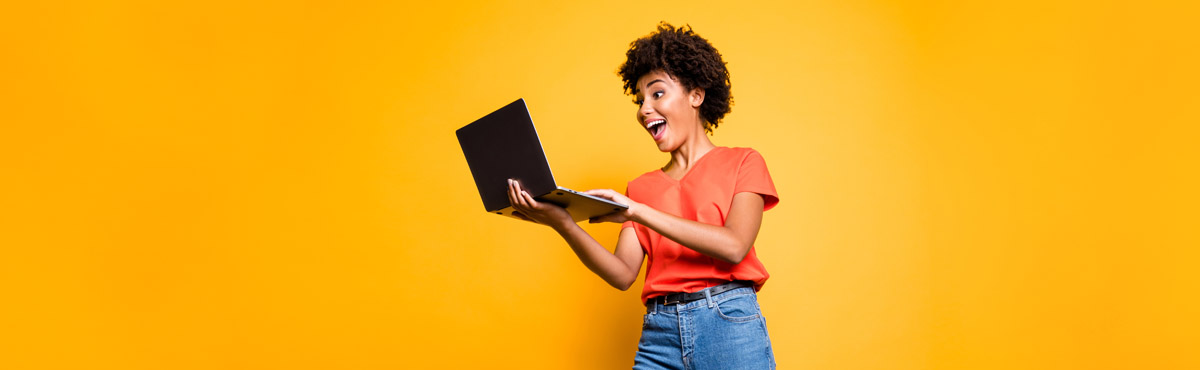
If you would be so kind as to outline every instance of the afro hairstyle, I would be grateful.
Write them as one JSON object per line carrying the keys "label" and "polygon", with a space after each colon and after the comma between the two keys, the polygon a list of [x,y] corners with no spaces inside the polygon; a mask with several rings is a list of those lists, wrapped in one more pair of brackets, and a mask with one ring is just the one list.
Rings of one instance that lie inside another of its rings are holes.
{"label": "afro hairstyle", "polygon": [[617,71],[624,83],[625,94],[635,96],[634,103],[640,105],[640,98],[636,97],[638,92],[637,81],[646,74],[657,70],[661,70],[679,81],[688,91],[698,88],[704,90],[705,98],[700,107],[700,113],[705,130],[710,133],[717,127],[723,117],[731,111],[732,101],[729,73],[721,55],[710,42],[694,32],[689,25],[677,28],[666,22],[660,22],[656,31],[631,43],[626,55],[627,59]]}

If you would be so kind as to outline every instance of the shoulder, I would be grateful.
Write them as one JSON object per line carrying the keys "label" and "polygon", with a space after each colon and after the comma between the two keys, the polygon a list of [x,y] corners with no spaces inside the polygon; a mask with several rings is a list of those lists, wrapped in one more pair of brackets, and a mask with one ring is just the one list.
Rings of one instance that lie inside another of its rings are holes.
{"label": "shoulder", "polygon": [[722,149],[716,153],[718,158],[714,158],[716,162],[722,162],[724,166],[739,167],[749,162],[763,162],[762,156],[759,152],[752,148],[744,147],[722,147]]}
{"label": "shoulder", "polygon": [[761,154],[756,150],[752,148],[746,147],[728,147],[725,152],[730,156],[738,158],[745,158],[753,156],[761,157]]}

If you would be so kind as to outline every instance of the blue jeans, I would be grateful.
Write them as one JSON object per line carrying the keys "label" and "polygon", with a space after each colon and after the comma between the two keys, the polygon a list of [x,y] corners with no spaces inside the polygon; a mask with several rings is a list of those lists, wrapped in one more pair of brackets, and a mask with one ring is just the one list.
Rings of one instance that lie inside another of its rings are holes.
{"label": "blue jeans", "polygon": [[648,304],[634,365],[634,370],[661,369],[683,369],[692,370],[715,369],[775,369],[775,363],[766,325],[753,288],[743,287],[724,292],[717,295],[709,295],[705,289],[706,298],[689,303],[676,305]]}

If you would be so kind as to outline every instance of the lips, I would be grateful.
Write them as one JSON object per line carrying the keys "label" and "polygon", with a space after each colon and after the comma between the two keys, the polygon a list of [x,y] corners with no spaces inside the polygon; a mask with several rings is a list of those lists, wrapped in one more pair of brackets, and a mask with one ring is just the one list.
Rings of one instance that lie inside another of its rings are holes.
{"label": "lips", "polygon": [[666,123],[665,119],[659,118],[647,120],[646,119],[645,124],[646,128],[653,138],[656,141],[660,140],[666,132]]}

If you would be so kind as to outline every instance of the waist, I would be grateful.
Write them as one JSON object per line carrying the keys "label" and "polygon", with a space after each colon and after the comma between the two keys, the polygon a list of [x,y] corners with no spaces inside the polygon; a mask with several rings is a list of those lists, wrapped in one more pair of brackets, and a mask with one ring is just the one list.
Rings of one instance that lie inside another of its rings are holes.
{"label": "waist", "polygon": [[754,282],[745,280],[738,280],[707,288],[696,292],[690,293],[681,292],[679,293],[673,293],[648,299],[646,303],[648,305],[656,304],[661,305],[678,305],[685,304],[703,299],[736,289],[741,288],[754,288]]}

